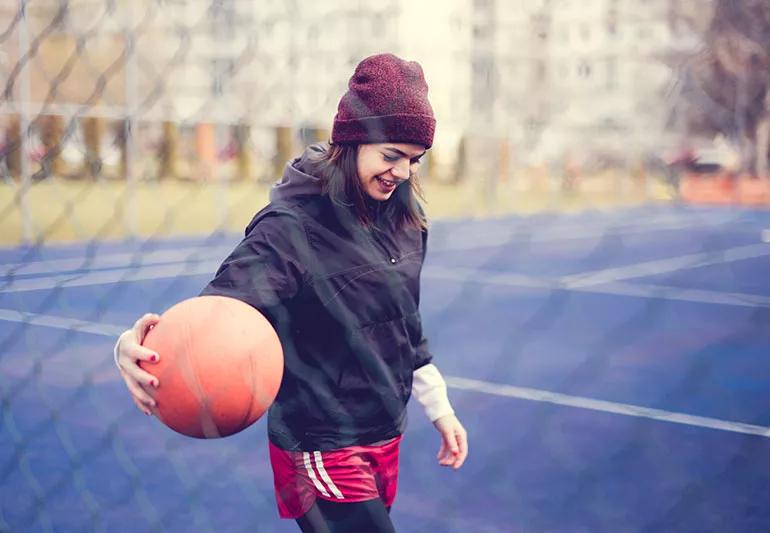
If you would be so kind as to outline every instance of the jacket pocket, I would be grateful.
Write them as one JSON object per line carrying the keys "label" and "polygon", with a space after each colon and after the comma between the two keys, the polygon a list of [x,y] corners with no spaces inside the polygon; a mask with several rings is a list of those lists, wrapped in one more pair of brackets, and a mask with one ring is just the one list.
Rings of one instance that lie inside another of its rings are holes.
{"label": "jacket pocket", "polygon": [[401,407],[407,402],[411,390],[413,350],[404,317],[390,321],[370,324],[360,328],[351,336],[351,360],[343,363],[340,368],[339,386],[341,394],[365,397],[375,397],[386,406],[394,402]]}

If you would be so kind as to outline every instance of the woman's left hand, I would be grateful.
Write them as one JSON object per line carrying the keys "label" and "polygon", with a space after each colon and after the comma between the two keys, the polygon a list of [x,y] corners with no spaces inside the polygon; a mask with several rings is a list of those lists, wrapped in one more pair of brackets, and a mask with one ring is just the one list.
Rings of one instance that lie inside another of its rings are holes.
{"label": "woman's left hand", "polygon": [[467,432],[455,415],[451,414],[442,417],[432,422],[441,435],[441,443],[437,458],[441,466],[449,466],[456,470],[460,468],[464,462],[468,453]]}

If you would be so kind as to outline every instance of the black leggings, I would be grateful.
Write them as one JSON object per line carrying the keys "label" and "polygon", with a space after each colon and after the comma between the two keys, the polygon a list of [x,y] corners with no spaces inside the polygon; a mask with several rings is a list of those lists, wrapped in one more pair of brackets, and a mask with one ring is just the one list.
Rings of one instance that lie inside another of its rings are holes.
{"label": "black leggings", "polygon": [[348,503],[333,502],[319,498],[306,514],[296,521],[303,533],[395,533],[394,527],[390,519],[389,510],[379,498],[362,502]]}

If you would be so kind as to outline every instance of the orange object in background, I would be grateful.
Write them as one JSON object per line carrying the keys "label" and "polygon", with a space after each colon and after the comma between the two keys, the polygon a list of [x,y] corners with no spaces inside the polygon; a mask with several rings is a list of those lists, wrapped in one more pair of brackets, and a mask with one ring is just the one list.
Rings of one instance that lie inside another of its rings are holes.
{"label": "orange object in background", "polygon": [[733,177],[725,174],[701,175],[687,174],[682,180],[680,186],[680,194],[683,201],[688,203],[703,204],[739,205],[770,207],[770,178],[761,179],[748,176]]}
{"label": "orange object in background", "polygon": [[747,205],[770,206],[770,177],[763,179],[745,177],[738,180],[736,187],[737,196],[741,205]]}

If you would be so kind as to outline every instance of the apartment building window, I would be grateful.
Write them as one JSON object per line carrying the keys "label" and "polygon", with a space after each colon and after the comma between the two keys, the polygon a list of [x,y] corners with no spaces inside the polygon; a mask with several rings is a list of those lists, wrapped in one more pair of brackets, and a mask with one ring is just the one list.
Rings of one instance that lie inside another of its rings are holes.
{"label": "apartment building window", "polygon": [[586,79],[591,77],[591,65],[586,60],[582,60],[578,65],[578,77]]}
{"label": "apartment building window", "polygon": [[590,40],[591,32],[591,31],[590,27],[588,23],[582,23],[580,29],[580,33],[583,40],[583,41],[587,41]]}
{"label": "apartment building window", "polygon": [[488,58],[480,58],[474,60],[472,64],[474,76],[475,76],[477,81],[486,86],[491,86],[494,78],[494,68],[492,59]]}
{"label": "apartment building window", "polygon": [[492,32],[491,31],[491,25],[487,23],[478,23],[473,25],[473,34],[474,38],[482,40],[487,38],[491,36]]}
{"label": "apartment building window", "polygon": [[546,40],[548,36],[548,27],[550,22],[549,18],[545,16],[541,13],[542,14],[536,14],[531,17],[530,25],[532,29],[532,34],[536,36],[539,40]]}
{"label": "apartment building window", "polygon": [[236,18],[235,7],[232,1],[222,0],[211,4],[211,29],[213,38],[219,41],[224,41],[232,38],[235,31],[235,22]]}
{"label": "apartment building window", "polygon": [[606,25],[607,33],[612,36],[617,36],[617,23],[618,17],[616,9],[610,9],[607,14]]}
{"label": "apartment building window", "polygon": [[212,79],[211,91],[211,95],[217,97],[222,96],[224,91],[223,90],[223,86],[221,78],[218,76],[214,76]]}
{"label": "apartment building window", "polygon": [[618,84],[617,75],[617,58],[611,57],[606,60],[606,76],[605,85],[607,89],[612,89],[616,88]]}
{"label": "apartment building window", "polygon": [[263,23],[262,28],[263,35],[260,36],[266,38],[271,38],[273,37],[274,29],[274,25],[273,21],[268,20]]}
{"label": "apartment building window", "polygon": [[225,92],[224,88],[228,79],[232,77],[232,73],[234,66],[232,59],[218,58],[211,61],[212,70],[211,93],[212,96],[222,96]]}
{"label": "apartment building window", "polygon": [[310,45],[314,46],[318,43],[319,39],[319,33],[320,35],[319,29],[317,25],[311,25],[308,29],[307,34],[307,38]]}
{"label": "apartment building window", "polygon": [[372,36],[376,38],[381,38],[385,35],[386,25],[386,21],[384,16],[380,12],[373,15],[371,23],[372,25]]}

